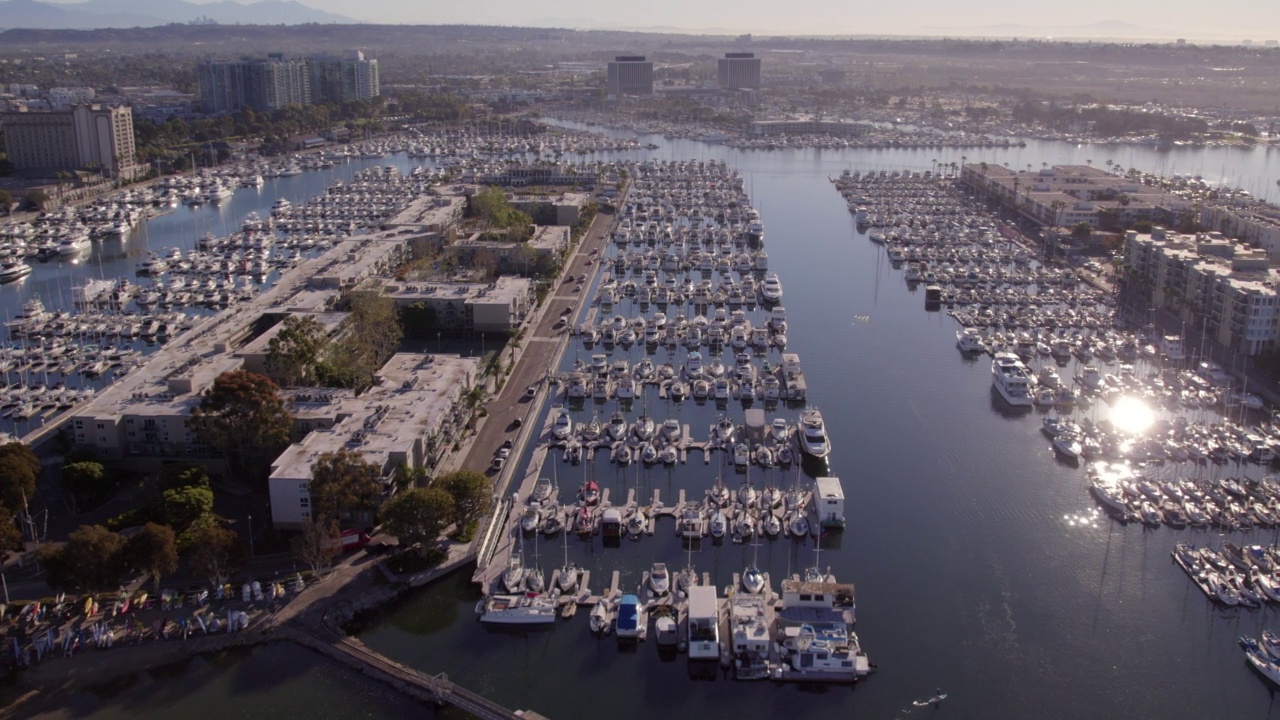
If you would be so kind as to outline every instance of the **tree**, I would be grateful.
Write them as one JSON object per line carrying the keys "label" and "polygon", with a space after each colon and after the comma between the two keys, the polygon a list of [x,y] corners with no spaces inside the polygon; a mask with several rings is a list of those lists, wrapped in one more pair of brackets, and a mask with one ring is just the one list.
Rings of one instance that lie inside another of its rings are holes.
{"label": "tree", "polygon": [[213,502],[213,493],[208,487],[189,486],[187,487],[167,490],[163,492],[161,514],[165,522],[179,532],[183,532],[194,524],[212,514]]}
{"label": "tree", "polygon": [[438,477],[435,484],[448,493],[454,501],[455,520],[461,528],[465,528],[489,511],[492,499],[493,488],[489,480],[484,474],[474,470],[463,469]]}
{"label": "tree", "polygon": [[3,558],[4,552],[21,550],[23,546],[23,535],[19,528],[16,514],[0,504],[0,558]]}
{"label": "tree", "polygon": [[104,466],[100,463],[92,461],[81,461],[62,466],[62,480],[70,492],[78,498],[91,498],[100,496],[110,489],[110,482]]}
{"label": "tree", "polygon": [[161,468],[158,479],[158,486],[161,491],[178,489],[190,487],[201,487],[208,488],[210,484],[208,474],[202,466],[193,463],[177,462],[164,464]]}
{"label": "tree", "polygon": [[98,525],[82,526],[70,534],[66,543],[60,546],[44,546],[38,552],[38,558],[46,571],[46,581],[52,588],[64,591],[96,592],[119,586],[127,573],[124,553],[125,539],[118,534]]}
{"label": "tree", "polygon": [[36,481],[41,471],[41,464],[38,457],[25,444],[18,442],[11,442],[0,446],[0,503],[7,507],[21,510],[33,495],[36,488]]}
{"label": "tree", "polygon": [[384,530],[397,538],[406,546],[418,544],[428,545],[435,542],[455,519],[454,497],[440,487],[425,488],[416,488],[400,493],[384,504],[380,513]]}
{"label": "tree", "polygon": [[13,195],[7,190],[0,187],[0,209],[3,209],[6,216],[10,215],[11,208],[13,204]]}
{"label": "tree", "polygon": [[1073,238],[1079,241],[1084,241],[1089,239],[1092,234],[1092,228],[1088,222],[1082,221],[1073,226],[1071,231]]}
{"label": "tree", "polygon": [[364,387],[372,382],[374,374],[398,348],[403,337],[403,326],[393,300],[377,291],[351,292],[346,299],[350,312],[348,319],[350,330],[342,340],[330,345],[318,373],[324,383],[344,387]]}
{"label": "tree", "polygon": [[207,579],[214,586],[224,585],[233,573],[243,566],[245,558],[244,547],[236,533],[215,524],[211,524],[195,528],[191,534],[191,543],[189,551],[189,562],[191,571]]}
{"label": "tree", "polygon": [[331,520],[316,517],[304,521],[301,534],[291,540],[291,545],[295,558],[306,564],[317,574],[327,565],[330,558],[337,553],[339,545],[336,541],[338,537],[337,523]]}
{"label": "tree", "polygon": [[162,576],[173,573],[178,567],[178,554],[174,530],[168,526],[149,522],[137,533],[127,539],[124,550],[127,566],[134,571],[142,573],[153,580],[158,591]]}
{"label": "tree", "polygon": [[31,207],[39,209],[43,209],[50,199],[47,193],[43,190],[37,188],[29,191],[26,195],[26,202]]}
{"label": "tree", "polygon": [[306,384],[314,373],[315,366],[323,355],[329,340],[323,326],[311,315],[302,316],[290,315],[282,321],[280,330],[268,343],[267,367],[287,386]]}
{"label": "tree", "polygon": [[235,370],[218,375],[187,422],[203,442],[221,451],[227,458],[232,470],[254,481],[263,481],[270,463],[289,443],[293,419],[279,395],[279,387],[267,377],[244,370]]}
{"label": "tree", "polygon": [[382,490],[380,479],[382,474],[380,466],[365,460],[362,453],[343,448],[335,452],[327,452],[318,456],[312,466],[312,477],[309,488],[312,499],[313,514],[317,517],[336,520],[341,514],[374,507]]}

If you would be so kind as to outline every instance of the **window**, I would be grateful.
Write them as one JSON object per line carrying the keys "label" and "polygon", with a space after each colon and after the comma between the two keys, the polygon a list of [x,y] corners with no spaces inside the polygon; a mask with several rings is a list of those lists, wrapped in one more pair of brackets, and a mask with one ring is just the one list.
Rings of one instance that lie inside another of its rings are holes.
{"label": "window", "polygon": [[309,508],[310,498],[308,497],[301,497],[300,500],[300,508]]}
{"label": "window", "polygon": [[301,494],[305,494],[309,495],[309,483],[305,482],[301,482],[299,485],[299,491]]}

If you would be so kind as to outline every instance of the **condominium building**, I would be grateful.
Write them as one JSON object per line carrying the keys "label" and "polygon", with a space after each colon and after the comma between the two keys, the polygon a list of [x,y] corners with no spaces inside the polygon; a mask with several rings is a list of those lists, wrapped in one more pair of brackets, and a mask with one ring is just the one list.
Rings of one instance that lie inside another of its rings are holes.
{"label": "condominium building", "polygon": [[736,52],[738,53],[726,53],[724,57],[718,60],[718,86],[722,89],[759,89],[761,85],[761,60],[755,57],[754,53]]}
{"label": "condominium building", "polygon": [[1126,233],[1124,255],[1131,279],[1145,289],[1152,304],[1175,314],[1190,326],[1198,328],[1219,344],[1241,354],[1251,356],[1275,348],[1280,337],[1280,273],[1271,269],[1265,252],[1229,241],[1220,234],[1177,235],[1156,227],[1151,234]]}
{"label": "condominium building", "polygon": [[617,98],[626,95],[652,95],[654,91],[653,76],[653,63],[646,60],[645,56],[617,56],[607,66],[607,95]]}
{"label": "condominium building", "polygon": [[305,59],[287,58],[280,54],[270,54],[264,59],[245,58],[238,61],[214,60],[202,63],[197,67],[202,107],[206,113],[225,113],[236,112],[246,106],[258,111],[270,111],[283,108],[292,103],[306,105],[311,103],[311,81],[309,65]]}
{"label": "condominium building", "polygon": [[380,95],[380,85],[378,63],[377,59],[366,59],[362,52],[355,51],[348,57],[320,56],[309,58],[312,102],[325,102],[340,103],[353,100],[365,100]]}
{"label": "condominium building", "polygon": [[975,194],[987,200],[997,202],[1040,224],[1067,227],[1083,222],[1094,228],[1102,227],[1107,216],[1122,225],[1144,220],[1161,222],[1192,208],[1189,202],[1160,188],[1147,186],[1135,179],[1121,176],[1089,165],[1046,166],[1038,170],[1019,170],[995,164],[967,163],[961,169],[961,182]]}
{"label": "condominium building", "polygon": [[287,448],[272,464],[268,482],[273,524],[284,528],[297,527],[311,517],[312,499],[309,489],[313,466],[320,456],[343,449],[359,452],[363,460],[378,465],[385,496],[394,492],[397,469],[403,466],[432,470],[466,424],[466,410],[462,399],[480,378],[480,358],[451,355],[428,355],[397,353],[378,371],[374,384],[357,398],[343,393],[330,394],[323,389],[293,394],[296,413],[324,427],[308,433],[303,439]]}
{"label": "condominium building", "polygon": [[99,105],[79,105],[71,110],[42,112],[22,110],[0,114],[9,161],[19,170],[45,172],[98,169],[117,176],[131,177],[135,170],[135,143],[131,110],[125,107],[106,107]]}

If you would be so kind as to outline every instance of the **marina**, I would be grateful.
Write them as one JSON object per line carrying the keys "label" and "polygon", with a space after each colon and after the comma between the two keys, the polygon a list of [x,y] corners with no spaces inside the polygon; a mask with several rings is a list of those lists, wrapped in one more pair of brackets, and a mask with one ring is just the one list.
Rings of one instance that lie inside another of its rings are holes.
{"label": "marina", "polygon": [[[793,711],[895,711],[941,686],[951,689],[946,705],[965,703],[982,715],[1016,714],[1031,704],[1053,717],[1141,703],[1145,711],[1185,717],[1188,708],[1232,714],[1263,712],[1267,694],[1232,641],[1243,632],[1257,635],[1275,610],[1214,609],[1167,555],[1178,538],[1217,548],[1219,530],[1144,531],[1142,525],[1105,522],[1087,492],[1088,474],[1055,458],[1039,415],[1013,420],[992,390],[991,360],[957,361],[956,322],[941,313],[922,313],[920,293],[912,293],[875,243],[864,237],[826,179],[849,167],[927,170],[931,157],[960,160],[938,151],[889,155],[791,151],[739,156],[724,153],[746,176],[769,229],[769,264],[785,285],[789,350],[804,358],[803,372],[813,404],[820,404],[832,448],[833,474],[858,479],[859,501],[847,504],[847,530],[822,538],[822,557],[840,578],[858,578],[859,632],[883,670],[854,694],[787,693]],[[662,662],[595,638],[572,621],[519,637],[470,621],[477,596],[468,573],[443,582],[361,636],[371,646],[430,673],[445,670],[475,689],[511,704],[564,714],[556,699],[572,688],[573,702],[617,706],[627,718],[639,707],[712,713],[747,705],[735,683],[706,683],[687,701],[668,697],[690,676],[685,663]],[[655,561],[664,561],[674,576],[689,563],[722,591],[754,558],[773,583],[815,563],[812,533],[805,543],[715,544],[705,537],[691,548],[661,519],[652,534],[604,550],[600,533],[589,543],[571,536],[571,558],[597,594],[616,586],[635,593]],[[613,499],[642,484],[641,498],[672,503],[712,488],[723,452],[700,464],[696,450],[684,464],[619,467],[597,458],[587,468]],[[647,412],[661,428],[663,418],[676,418],[694,442],[704,442],[722,413],[714,406],[658,398],[650,385]],[[1185,693],[1175,700],[1155,690],[1166,678],[1126,647],[1185,657]],[[1261,465],[1231,462],[1185,468],[1204,476],[1261,475]],[[562,564],[562,537],[526,544],[527,558],[540,553],[544,569]],[[1128,162],[1156,169],[1219,163],[1178,153]],[[720,156],[699,143],[653,139],[665,156]],[[1033,142],[1023,154],[1083,161],[1085,150]],[[585,471],[551,452],[561,487],[577,489]],[[614,412],[616,398],[574,413],[574,425],[588,424],[598,411],[603,426]],[[752,467],[754,487],[791,486],[791,475]],[[592,351],[571,344],[559,374],[572,373],[574,355],[589,361]],[[149,222],[148,232],[188,211],[185,206]],[[747,424],[736,400],[725,407],[735,426]],[[324,169],[291,178],[266,179],[267,186],[324,175]],[[402,154],[372,161],[411,169]],[[918,648],[940,637],[955,638],[923,655]],[[568,674],[546,671],[548,661],[567,663]],[[980,699],[955,688],[991,687]],[[652,617],[650,644],[657,647],[659,617]],[[1070,366],[1057,369],[1069,386],[1077,373]],[[629,424],[645,409],[642,399],[626,415]],[[267,196],[255,210],[265,216],[275,200]],[[864,551],[828,552],[830,542]],[[904,561],[912,568],[910,584],[902,582]],[[30,277],[5,289],[29,288]],[[191,247],[202,232],[186,231]],[[1087,671],[1106,664],[1112,673]]]}
{"label": "marina", "polygon": [[[806,388],[798,354],[782,352],[787,325],[779,276],[766,270],[763,227],[732,170],[721,164],[647,163],[632,166],[633,180],[595,284],[595,296],[570,342],[576,356],[558,376],[544,425],[532,435],[534,455],[515,484],[493,556],[481,558],[473,579],[486,595],[476,606],[481,623],[500,625],[553,623],[556,616],[573,617],[576,607],[590,609],[588,627],[593,634],[614,634],[620,642],[644,641],[651,621],[667,620],[662,646],[690,652],[690,660],[732,667],[741,680],[853,682],[872,670],[852,630],[853,616],[831,637],[786,639],[774,611],[798,605],[799,596],[780,595],[754,563],[735,574],[718,600],[712,578],[693,569],[692,551],[700,543],[816,542],[826,529],[844,527],[843,488],[825,469],[830,447],[819,410],[805,406]],[[580,545],[598,536],[605,548],[659,533],[673,533],[687,550],[682,569],[678,556],[656,561],[642,575],[633,593],[615,570],[607,588],[591,589],[591,575],[569,561],[569,534]],[[644,486],[643,472],[686,465],[692,452],[701,456],[701,479],[664,496],[664,488]],[[564,534],[565,564],[546,582],[543,569],[527,559],[528,546]],[[717,419],[700,432],[678,416],[684,403]],[[596,481],[600,466],[612,463],[622,483]],[[652,403],[667,408],[668,418],[650,416],[648,408]],[[699,640],[713,629],[724,643]],[[560,477],[576,475],[579,466],[584,477],[561,484]],[[802,464],[820,475],[816,481],[803,475]],[[852,605],[852,585],[845,585],[845,598]],[[813,495],[821,487],[821,513]],[[626,482],[633,467],[637,483]]]}

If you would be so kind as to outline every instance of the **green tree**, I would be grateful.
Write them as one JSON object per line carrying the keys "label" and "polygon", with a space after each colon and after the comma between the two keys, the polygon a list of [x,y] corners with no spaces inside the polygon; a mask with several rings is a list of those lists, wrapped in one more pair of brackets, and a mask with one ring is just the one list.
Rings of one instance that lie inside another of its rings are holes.
{"label": "green tree", "polygon": [[488,512],[491,506],[493,489],[489,479],[482,473],[474,470],[462,469],[440,476],[434,483],[453,498],[456,522],[462,528],[466,528],[472,522],[478,520]]}
{"label": "green tree", "polygon": [[239,537],[232,531],[215,524],[196,527],[191,532],[191,540],[189,550],[189,562],[191,571],[207,579],[211,585],[220,586],[226,583],[231,575],[243,567],[245,560],[244,546]]}
{"label": "green tree", "polygon": [[382,366],[398,348],[403,338],[403,325],[393,300],[377,291],[357,291],[349,294],[346,299],[350,314],[347,320],[349,331],[340,342],[330,344],[318,374],[324,383],[345,387],[361,388],[370,384],[378,368]]}
{"label": "green tree", "polygon": [[328,344],[328,338],[323,326],[311,315],[300,316],[290,315],[281,322],[281,329],[268,343],[267,367],[287,386],[306,384],[314,374],[315,366],[323,355]]}
{"label": "green tree", "polygon": [[75,592],[96,592],[120,586],[126,575],[127,568],[124,550],[126,542],[123,537],[99,525],[82,526],[70,534],[66,543],[60,546],[48,545],[38,550],[38,558],[46,572],[46,582],[56,590]]}
{"label": "green tree", "polygon": [[81,461],[62,466],[62,478],[65,485],[70,492],[78,498],[83,499],[98,497],[110,490],[110,480],[104,466],[100,463],[92,461]]}
{"label": "green tree", "polygon": [[448,526],[454,522],[455,510],[453,497],[443,489],[433,487],[429,488],[416,488],[400,493],[385,503],[380,512],[384,530],[399,539],[404,546],[422,544],[424,548],[438,540]]}
{"label": "green tree", "polygon": [[178,558],[177,545],[174,530],[168,526],[149,522],[137,533],[128,538],[125,544],[124,551],[127,566],[132,570],[151,577],[158,591],[162,576],[172,574],[178,567]]}
{"label": "green tree", "polygon": [[13,203],[13,195],[7,190],[0,187],[0,207],[7,217],[10,213]]}
{"label": "green tree", "polygon": [[435,330],[438,324],[438,319],[436,310],[422,302],[415,302],[406,307],[403,313],[403,328],[406,336],[418,339],[423,339],[427,337],[429,332]]}
{"label": "green tree", "polygon": [[41,464],[38,457],[25,444],[18,442],[11,442],[0,446],[0,505],[21,510],[34,494],[38,477],[41,471]]}
{"label": "green tree", "polygon": [[1088,240],[1092,234],[1092,228],[1087,222],[1081,221],[1072,227],[1072,235],[1076,240],[1081,241]]}
{"label": "green tree", "polygon": [[293,420],[279,394],[279,387],[267,377],[244,370],[237,370],[220,374],[202,399],[200,405],[192,411],[188,424],[203,442],[221,451],[227,458],[232,470],[259,483],[264,481],[270,463],[289,443]]}
{"label": "green tree", "polygon": [[188,486],[188,487],[166,490],[163,494],[161,514],[165,522],[180,533],[186,530],[199,521],[212,515],[214,497],[212,492],[208,487]]}
{"label": "green tree", "polygon": [[382,491],[380,466],[365,460],[363,454],[343,448],[335,452],[324,453],[318,456],[312,466],[312,478],[309,484],[314,517],[336,520],[345,513],[374,508]]}
{"label": "green tree", "polygon": [[193,487],[200,487],[207,488],[211,485],[206,470],[201,466],[194,463],[182,462],[166,463],[161,469],[158,478],[158,487],[162,491]]}

